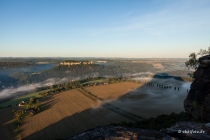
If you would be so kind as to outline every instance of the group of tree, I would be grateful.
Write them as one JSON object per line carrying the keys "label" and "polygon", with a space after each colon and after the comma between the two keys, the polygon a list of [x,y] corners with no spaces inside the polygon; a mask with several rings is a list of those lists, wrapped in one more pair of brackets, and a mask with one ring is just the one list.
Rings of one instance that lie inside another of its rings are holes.
{"label": "group of tree", "polygon": [[39,104],[40,106],[39,100],[34,98],[30,98],[28,102],[25,102],[23,106],[19,108],[17,109],[19,110],[13,110],[13,112],[17,118],[18,123],[19,122],[25,117],[28,115],[34,115],[36,113],[40,112],[40,108]]}
{"label": "group of tree", "polygon": [[[186,63],[185,61],[186,68],[187,66],[189,70],[190,69],[196,70],[197,69],[199,65],[199,61],[198,61],[200,56],[201,58],[202,56],[210,54],[210,46],[207,50],[199,49],[201,50],[197,53],[194,52],[189,55],[189,59]],[[191,77],[193,77],[193,74],[191,73],[187,74]]]}

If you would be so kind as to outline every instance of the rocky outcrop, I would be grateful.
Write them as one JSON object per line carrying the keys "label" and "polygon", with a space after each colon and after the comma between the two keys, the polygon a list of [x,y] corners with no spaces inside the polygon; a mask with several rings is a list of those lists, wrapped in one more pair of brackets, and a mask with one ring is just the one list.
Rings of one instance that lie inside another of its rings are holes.
{"label": "rocky outcrop", "polygon": [[186,112],[191,116],[195,118],[199,118],[204,120],[205,121],[210,121],[210,55],[206,55],[208,56],[201,57],[199,60],[199,65],[198,69],[194,72],[194,77],[195,79],[191,85],[191,88],[188,94],[186,99],[184,101],[184,107]]}
{"label": "rocky outcrop", "polygon": [[136,128],[129,127],[115,126],[109,125],[111,126],[103,126],[92,129],[84,132],[80,134],[68,139],[69,140],[210,140],[210,123],[206,123],[186,122],[177,122],[175,125],[169,128],[160,130],[160,131],[151,130]]}
{"label": "rocky outcrop", "polygon": [[68,139],[69,140],[172,140],[170,139],[178,140],[164,133],[158,131],[141,129],[137,128],[132,128],[117,126],[101,126],[103,127],[98,127],[94,129],[84,132],[78,135]]}
{"label": "rocky outcrop", "polygon": [[169,128],[161,130],[163,132],[169,135],[178,139],[185,140],[210,140],[210,123],[204,123],[188,122],[177,122],[176,125],[173,126]]}

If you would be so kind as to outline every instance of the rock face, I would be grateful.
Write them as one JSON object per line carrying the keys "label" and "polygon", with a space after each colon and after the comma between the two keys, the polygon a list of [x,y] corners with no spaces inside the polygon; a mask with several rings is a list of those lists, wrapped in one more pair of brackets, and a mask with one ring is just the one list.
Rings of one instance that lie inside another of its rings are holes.
{"label": "rock face", "polygon": [[66,140],[210,140],[210,123],[206,123],[186,122],[177,122],[175,125],[169,128],[163,129],[159,131],[142,129],[138,128],[115,126],[109,125],[111,126],[101,126],[84,132],[68,139]]}
{"label": "rock face", "polygon": [[178,139],[185,140],[210,140],[210,123],[205,124],[205,123],[188,122],[177,122],[176,125],[173,126],[169,128],[161,130],[163,132]]}
{"label": "rock face", "polygon": [[103,127],[98,127],[91,130],[89,130],[78,135],[68,139],[69,140],[173,140],[178,140],[164,133],[158,131],[141,129],[137,128],[132,128],[117,126],[101,126]]}
{"label": "rock face", "polygon": [[199,66],[197,70],[195,71],[194,76],[195,79],[191,85],[191,88],[184,102],[184,107],[186,112],[191,116],[195,118],[199,118],[204,120],[205,121],[210,121],[210,55],[206,55],[208,56],[201,57],[199,60],[200,65]]}

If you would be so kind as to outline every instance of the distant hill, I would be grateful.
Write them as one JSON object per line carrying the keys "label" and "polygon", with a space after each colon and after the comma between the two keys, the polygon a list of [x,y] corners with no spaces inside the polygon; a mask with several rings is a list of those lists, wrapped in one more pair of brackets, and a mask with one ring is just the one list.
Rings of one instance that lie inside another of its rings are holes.
{"label": "distant hill", "polygon": [[126,72],[130,72],[129,71],[119,67],[111,66],[106,66],[96,65],[92,64],[94,65],[80,65],[66,66],[60,65],[55,67],[51,69],[46,70],[40,73],[35,74],[23,75],[19,77],[19,84],[22,84],[26,82],[27,79],[28,83],[34,83],[46,80],[50,78],[63,78],[67,77],[78,78],[92,77],[97,76],[119,76]]}
{"label": "distant hill", "polygon": [[89,65],[73,65],[71,66],[59,65],[53,68],[49,69],[46,70],[39,73],[34,73],[30,74],[24,73],[26,74],[15,74],[11,75],[13,78],[18,79],[18,84],[33,83],[41,82],[50,78],[70,78],[68,77],[74,78],[78,78],[95,77],[102,76],[100,77],[121,76],[128,75],[132,73],[147,72],[148,70],[156,72],[154,71],[156,70],[152,65],[148,64],[138,65],[134,64],[130,65],[104,65],[91,64]]}
{"label": "distant hill", "polygon": [[35,64],[24,62],[0,62],[0,69],[3,68],[16,68],[25,67],[32,66]]}
{"label": "distant hill", "polygon": [[[25,67],[19,68],[10,68],[8,67],[4,68],[0,68],[0,73],[4,74],[4,80],[1,80],[4,85],[9,86],[13,83],[13,86],[17,86],[27,84],[41,82],[51,78],[67,78],[72,79],[76,78],[99,77],[97,76],[104,77],[128,76],[132,75],[138,76],[138,74],[147,72],[155,74],[161,72],[167,73],[173,76],[187,77],[187,73],[190,71],[185,70],[181,62],[175,64],[175,62],[167,62],[162,63],[158,62],[158,64],[162,64],[163,68],[159,68],[155,67],[156,62],[150,61],[135,61],[125,60],[127,61],[121,60],[112,60],[106,61],[107,63],[100,64],[78,65],[68,65],[70,66],[63,65],[59,65],[59,63],[64,61],[56,60],[60,62],[55,64],[58,65],[54,67],[47,65],[40,65],[35,63],[42,61],[40,60],[35,60],[20,60],[16,62],[19,62],[13,66],[18,65]],[[14,60],[10,60],[5,64],[12,66]],[[2,60],[2,64],[6,62],[6,60]],[[6,81],[11,81],[11,80],[15,82],[9,83]],[[51,61],[47,59],[46,62]],[[33,64],[36,66],[29,66]]]}

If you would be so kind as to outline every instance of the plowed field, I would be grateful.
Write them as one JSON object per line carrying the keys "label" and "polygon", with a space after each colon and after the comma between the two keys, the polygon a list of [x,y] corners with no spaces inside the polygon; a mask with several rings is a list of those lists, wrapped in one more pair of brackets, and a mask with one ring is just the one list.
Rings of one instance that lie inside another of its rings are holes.
{"label": "plowed field", "polygon": [[98,103],[93,101],[82,94],[77,90],[69,90],[54,96],[50,99],[43,103],[45,106],[46,110],[38,114],[31,117],[24,119],[24,123],[21,127],[22,134],[25,139],[48,139],[63,138],[67,138],[71,136],[81,132],[101,125],[105,125],[116,122],[120,122],[124,120],[129,120],[105,108],[101,107],[95,108]]}
{"label": "plowed field", "polygon": [[112,84],[106,85],[95,86],[84,88],[88,91],[89,91],[98,97],[103,99],[106,100],[110,100],[118,98],[121,96],[125,95],[125,94],[130,92],[141,86],[141,84],[129,82],[123,82],[121,83]]}

